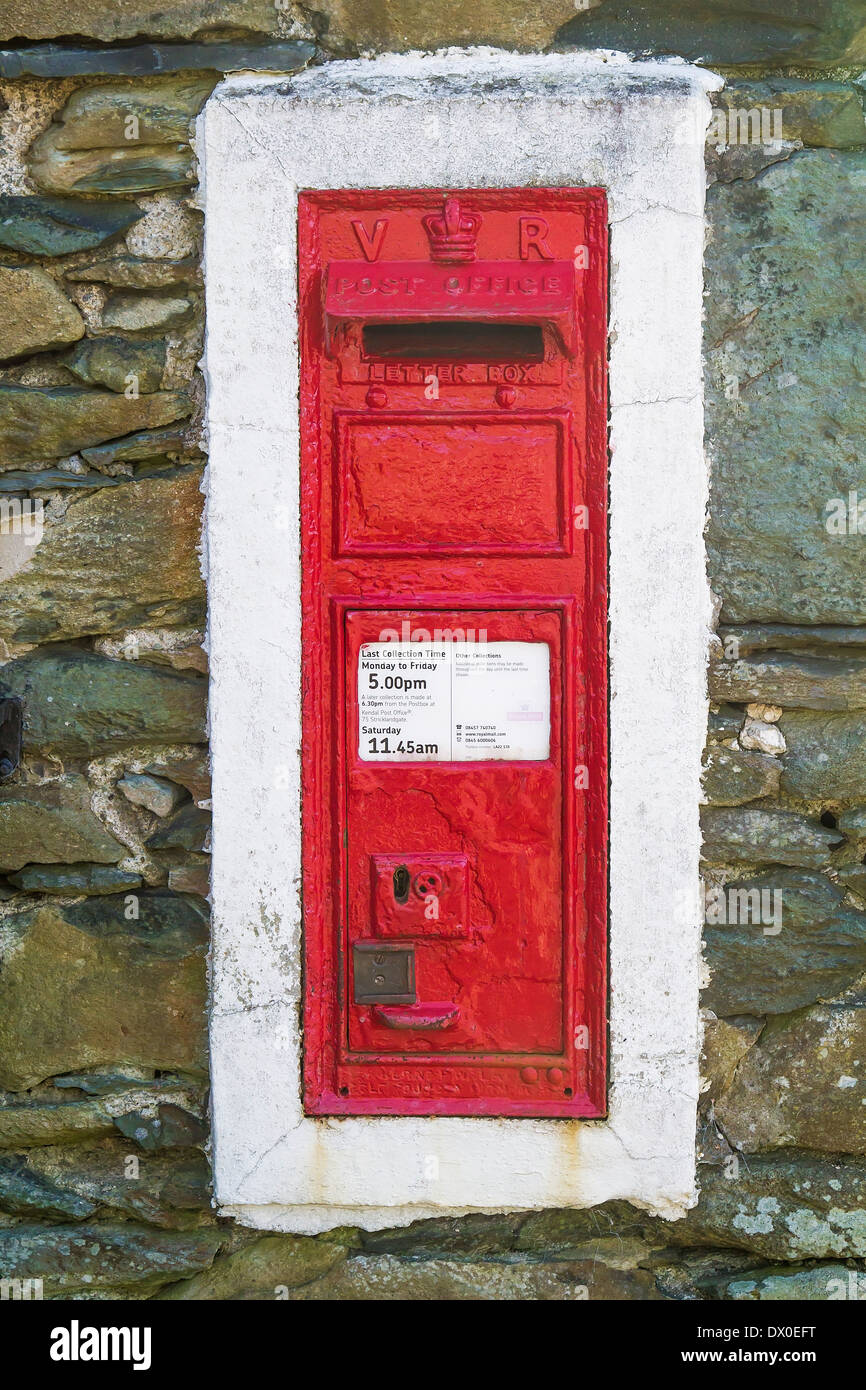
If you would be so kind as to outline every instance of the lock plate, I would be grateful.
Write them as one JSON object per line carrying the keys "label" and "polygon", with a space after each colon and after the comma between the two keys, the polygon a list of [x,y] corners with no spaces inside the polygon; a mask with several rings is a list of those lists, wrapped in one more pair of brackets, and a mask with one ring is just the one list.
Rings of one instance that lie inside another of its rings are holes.
{"label": "lock plate", "polygon": [[410,854],[371,854],[371,928],[377,937],[428,939],[466,939],[470,938],[469,865],[467,856],[459,853],[430,852]]}
{"label": "lock plate", "polygon": [[379,941],[358,941],[353,944],[353,974],[354,1000],[356,1004],[416,1004],[414,947]]}

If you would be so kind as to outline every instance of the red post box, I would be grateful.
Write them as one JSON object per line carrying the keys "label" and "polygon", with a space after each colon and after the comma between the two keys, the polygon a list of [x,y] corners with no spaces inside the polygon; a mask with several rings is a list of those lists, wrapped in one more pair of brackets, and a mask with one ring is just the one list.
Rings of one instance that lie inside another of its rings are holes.
{"label": "red post box", "polygon": [[305,979],[305,1107],[312,1114],[598,1116],[605,1111],[607,766],[606,759],[606,334],[607,218],[604,192],[594,189],[328,191],[301,194],[299,216],[303,565],[303,787]]}

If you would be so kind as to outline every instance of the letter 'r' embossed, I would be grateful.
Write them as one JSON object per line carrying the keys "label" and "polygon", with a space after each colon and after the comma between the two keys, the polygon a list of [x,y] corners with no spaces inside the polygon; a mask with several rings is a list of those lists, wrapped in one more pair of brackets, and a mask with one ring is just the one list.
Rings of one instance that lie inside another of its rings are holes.
{"label": "letter 'r' embossed", "polygon": [[535,250],[541,259],[549,260],[554,259],[554,254],[546,240],[549,230],[549,224],[545,219],[538,216],[520,216],[519,224],[520,259],[525,260],[530,259],[530,250]]}

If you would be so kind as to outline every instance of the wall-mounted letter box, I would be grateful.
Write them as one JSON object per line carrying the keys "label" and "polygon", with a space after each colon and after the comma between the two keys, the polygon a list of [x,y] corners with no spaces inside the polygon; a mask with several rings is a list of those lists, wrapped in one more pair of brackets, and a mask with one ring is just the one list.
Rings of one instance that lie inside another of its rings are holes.
{"label": "wall-mounted letter box", "polygon": [[313,1114],[596,1116],[605,1113],[606,959],[606,201],[597,189],[315,191],[300,196],[304,768],[305,1106]]}

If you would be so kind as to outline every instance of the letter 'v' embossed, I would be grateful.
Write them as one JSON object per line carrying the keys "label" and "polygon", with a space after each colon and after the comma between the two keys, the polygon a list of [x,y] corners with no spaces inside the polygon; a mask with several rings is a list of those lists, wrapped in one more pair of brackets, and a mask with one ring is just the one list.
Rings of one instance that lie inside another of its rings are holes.
{"label": "letter 'v' embossed", "polygon": [[367,261],[376,261],[381,253],[389,224],[389,219],[376,219],[372,235],[368,233],[361,219],[352,219],[351,224],[362,251]]}

